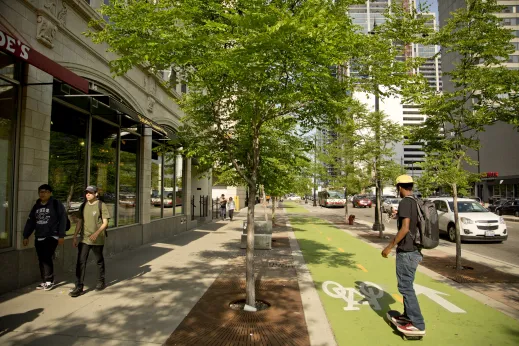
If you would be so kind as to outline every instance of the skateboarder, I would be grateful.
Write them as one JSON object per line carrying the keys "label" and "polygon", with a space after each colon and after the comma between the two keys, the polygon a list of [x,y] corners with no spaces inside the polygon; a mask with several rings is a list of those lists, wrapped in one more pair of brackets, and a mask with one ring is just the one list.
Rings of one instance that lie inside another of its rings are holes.
{"label": "skateboarder", "polygon": [[393,317],[394,321],[398,323],[398,330],[405,334],[418,336],[425,335],[425,324],[415,292],[413,284],[418,264],[421,262],[423,257],[419,249],[415,244],[411,233],[416,236],[417,228],[418,213],[416,202],[405,196],[412,196],[413,192],[413,180],[411,176],[405,175],[401,175],[396,180],[396,187],[399,194],[402,199],[399,204],[398,212],[393,215],[398,218],[397,224],[398,228],[398,232],[391,242],[382,252],[382,256],[386,258],[389,256],[393,247],[397,246],[396,255],[396,272],[398,284],[398,290],[402,294],[404,303],[404,313],[400,316]]}

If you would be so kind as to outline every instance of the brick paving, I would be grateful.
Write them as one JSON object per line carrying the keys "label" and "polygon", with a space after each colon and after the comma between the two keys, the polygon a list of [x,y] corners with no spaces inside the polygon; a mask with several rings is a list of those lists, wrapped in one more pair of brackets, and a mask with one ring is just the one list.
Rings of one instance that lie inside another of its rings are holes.
{"label": "brick paving", "polygon": [[266,310],[255,312],[249,312],[232,310],[228,305],[233,302],[245,298],[245,250],[239,250],[236,256],[214,282],[168,339],[164,345],[310,345],[296,272],[286,231],[284,217],[278,217],[273,228],[273,250],[255,250],[256,299],[268,302],[271,306]]}

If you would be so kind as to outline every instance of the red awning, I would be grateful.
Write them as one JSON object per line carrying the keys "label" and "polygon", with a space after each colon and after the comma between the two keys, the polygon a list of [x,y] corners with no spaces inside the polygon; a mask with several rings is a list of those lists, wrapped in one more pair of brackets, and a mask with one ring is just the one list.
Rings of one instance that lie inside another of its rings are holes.
{"label": "red awning", "polygon": [[68,69],[48,58],[30,47],[12,35],[0,30],[0,49],[5,52],[32,65],[53,76],[57,79],[85,93],[88,93],[89,84],[87,80],[77,75]]}

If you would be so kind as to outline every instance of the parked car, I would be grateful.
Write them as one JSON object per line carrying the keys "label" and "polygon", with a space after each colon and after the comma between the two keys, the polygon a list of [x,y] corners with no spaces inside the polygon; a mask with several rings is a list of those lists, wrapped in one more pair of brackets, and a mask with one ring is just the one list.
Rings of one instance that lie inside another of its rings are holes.
{"label": "parked car", "polygon": [[[506,223],[503,218],[496,215],[480,205],[479,203],[471,199],[465,198],[458,198],[458,206],[460,230],[460,236],[462,241],[506,241],[508,236]],[[456,233],[455,228],[454,208],[453,198],[428,198],[434,203],[438,213],[440,232],[447,233],[449,240],[454,242]]]}
{"label": "parked car", "polygon": [[502,199],[494,201],[495,202],[488,206],[489,211],[497,213],[497,209],[507,204],[510,204],[511,202],[510,200]]}
{"label": "parked car", "polygon": [[300,201],[301,199],[301,197],[300,196],[292,195],[293,196],[289,196],[285,199],[292,201]]}
{"label": "parked car", "polygon": [[371,208],[373,204],[371,199],[367,196],[365,195],[355,195],[352,202],[353,208],[360,207],[358,208],[362,207],[366,208],[367,207]]}
{"label": "parked car", "polygon": [[476,201],[482,205],[483,207],[485,206],[483,202],[480,197],[472,196],[470,197],[466,197],[468,198]]}
{"label": "parked car", "polygon": [[496,211],[497,215],[513,215],[517,217],[519,217],[519,199],[517,199],[513,201],[509,201],[506,203],[497,208]]}
{"label": "parked car", "polygon": [[398,211],[398,207],[401,200],[401,198],[388,198],[387,200],[386,198],[382,204],[382,212],[386,213],[390,213],[393,210]]}

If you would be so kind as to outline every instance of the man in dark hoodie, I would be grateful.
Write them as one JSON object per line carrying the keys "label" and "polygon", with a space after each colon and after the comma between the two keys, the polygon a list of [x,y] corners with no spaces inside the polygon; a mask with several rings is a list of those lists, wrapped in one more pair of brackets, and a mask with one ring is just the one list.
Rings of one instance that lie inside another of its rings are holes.
{"label": "man in dark hoodie", "polygon": [[32,209],[30,213],[23,232],[23,245],[27,247],[29,238],[35,230],[35,246],[38,257],[42,282],[36,289],[52,290],[54,283],[53,259],[54,253],[58,244],[63,244],[66,231],[67,219],[67,214],[63,205],[52,197],[52,190],[51,186],[47,184],[43,184],[38,188],[39,197]]}

